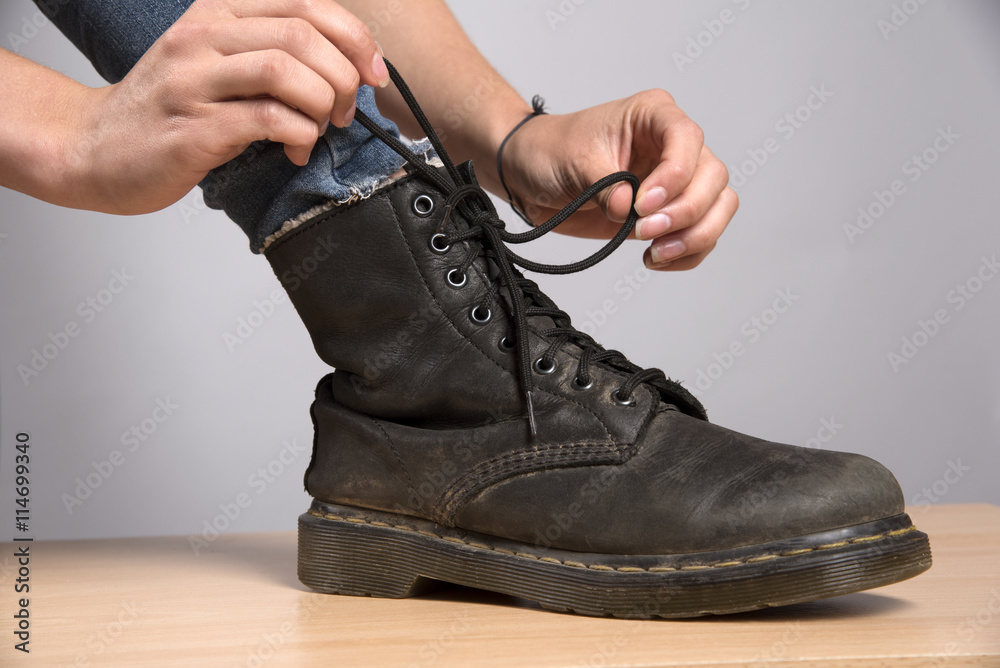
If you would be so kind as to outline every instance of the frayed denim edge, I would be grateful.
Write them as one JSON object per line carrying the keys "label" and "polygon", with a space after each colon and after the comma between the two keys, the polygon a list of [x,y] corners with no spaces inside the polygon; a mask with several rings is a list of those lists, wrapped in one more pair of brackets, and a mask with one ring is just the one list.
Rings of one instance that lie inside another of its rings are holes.
{"label": "frayed denim edge", "polygon": [[[388,175],[378,179],[368,188],[359,188],[352,185],[350,193],[347,197],[340,199],[331,199],[315,206],[291,219],[284,222],[280,229],[265,238],[258,252],[263,253],[267,248],[281,237],[309,220],[338,206],[350,204],[369,198],[379,190],[400,179],[403,175],[396,176]],[[427,164],[434,167],[444,167],[443,163],[440,159],[427,139],[422,139],[411,144],[414,153],[422,153]]]}

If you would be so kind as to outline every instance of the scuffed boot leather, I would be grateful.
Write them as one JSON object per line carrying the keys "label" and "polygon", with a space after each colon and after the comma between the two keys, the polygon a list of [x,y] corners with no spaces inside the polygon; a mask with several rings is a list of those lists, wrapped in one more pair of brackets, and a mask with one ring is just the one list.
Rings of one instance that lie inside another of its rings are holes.
{"label": "scuffed boot leather", "polygon": [[410,155],[409,175],[362,201],[323,213],[280,238],[264,252],[307,327],[321,359],[337,369],[320,381],[312,411],[317,436],[305,486],[316,501],[300,519],[299,575],[305,584],[324,592],[401,597],[421,593],[435,580],[463,584],[531,599],[548,608],[622,617],[674,617],[733,612],[820,598],[896,582],[930,568],[928,538],[909,523],[899,485],[888,470],[865,456],[770,443],[710,424],[698,399],[656,370],[643,370],[584,335],[515,265],[556,273],[557,268],[522,261],[507,248],[554,226],[517,235],[506,232],[468,164],[454,167],[429,127],[425,127],[446,166],[436,170]]}

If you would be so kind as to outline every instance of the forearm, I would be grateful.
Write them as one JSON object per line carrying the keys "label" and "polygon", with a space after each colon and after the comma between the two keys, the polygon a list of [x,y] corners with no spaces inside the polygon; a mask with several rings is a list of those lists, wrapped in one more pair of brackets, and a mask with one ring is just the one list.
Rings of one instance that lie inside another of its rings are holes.
{"label": "forearm", "polygon": [[[470,41],[442,0],[347,0],[341,3],[368,24],[383,47],[387,59],[399,68],[433,125],[439,132],[450,154],[457,160],[473,159],[480,182],[494,192],[502,192],[495,168],[497,150],[505,135],[531,111],[531,107],[496,71]],[[381,112],[396,122],[404,133],[415,138],[423,135],[398,92],[391,86],[376,93]]]}
{"label": "forearm", "polygon": [[59,73],[0,48],[0,87],[4,92],[0,102],[0,185],[52,203],[67,206],[79,206],[77,188],[72,185],[73,151],[79,138],[72,128],[83,112],[81,101],[89,89]]}

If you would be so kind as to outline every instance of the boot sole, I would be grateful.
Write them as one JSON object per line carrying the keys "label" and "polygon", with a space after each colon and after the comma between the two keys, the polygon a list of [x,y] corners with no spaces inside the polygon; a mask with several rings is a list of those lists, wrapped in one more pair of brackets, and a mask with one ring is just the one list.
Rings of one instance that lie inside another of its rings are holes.
{"label": "boot sole", "polygon": [[676,618],[739,612],[821,599],[887,585],[911,578],[931,568],[931,554],[927,535],[917,530],[905,514],[859,525],[768,543],[728,550],[690,554],[634,556],[582,553],[518,542],[452,528],[416,518],[314,501],[310,511],[300,516],[298,536],[298,576],[302,583],[319,592],[345,595],[404,598],[427,593],[443,582],[482,589],[535,601],[546,609],[596,616],[631,618]]}

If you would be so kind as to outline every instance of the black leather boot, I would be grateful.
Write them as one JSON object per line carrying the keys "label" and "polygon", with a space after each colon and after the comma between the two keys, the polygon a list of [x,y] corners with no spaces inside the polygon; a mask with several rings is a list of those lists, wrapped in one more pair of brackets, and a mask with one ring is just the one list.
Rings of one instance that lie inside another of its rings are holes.
{"label": "black leather boot", "polygon": [[[615,241],[584,262],[561,267],[535,264],[516,256],[508,247],[548,232],[591,196],[619,180],[639,185],[632,174],[616,174],[596,184],[556,219],[524,234],[509,234],[475,179],[471,165],[454,166],[395,71],[389,68],[446,166],[435,170],[420,157],[409,156],[409,175],[362,201],[325,212],[279,238],[264,252],[304,321],[321,358],[337,370],[320,380],[312,410],[316,436],[305,487],[315,500],[299,523],[299,578],[315,591],[405,598],[425,591],[437,580],[528,598],[547,608],[597,615],[645,618],[727,613],[817,599],[894,583],[930,568],[929,542],[904,513],[901,490],[890,472],[869,457],[769,443],[710,424],[698,400],[656,369],[641,369],[571,327],[570,318],[515,268],[563,274],[595,264],[625,239],[635,222],[634,212]],[[410,153],[359,113],[358,120],[400,152]]]}

